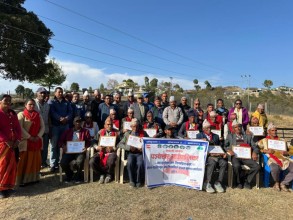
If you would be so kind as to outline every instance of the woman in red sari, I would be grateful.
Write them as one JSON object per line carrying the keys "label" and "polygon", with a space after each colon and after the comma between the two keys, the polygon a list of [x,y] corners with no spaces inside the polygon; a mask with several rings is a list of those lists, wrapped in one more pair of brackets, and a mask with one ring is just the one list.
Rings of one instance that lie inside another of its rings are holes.
{"label": "woman in red sari", "polygon": [[0,198],[5,198],[10,196],[13,190],[15,183],[17,164],[16,157],[17,147],[21,138],[21,129],[17,117],[16,113],[10,109],[11,103],[11,95],[4,95],[0,97]]}
{"label": "woman in red sari", "polygon": [[39,181],[39,174],[41,166],[42,136],[45,128],[44,123],[42,118],[38,112],[34,110],[35,102],[33,99],[30,99],[25,102],[25,108],[23,112],[18,113],[18,119],[21,126],[22,132],[22,139],[19,145],[20,157],[19,164],[18,162],[17,177],[16,184],[22,186],[29,183],[33,183]]}

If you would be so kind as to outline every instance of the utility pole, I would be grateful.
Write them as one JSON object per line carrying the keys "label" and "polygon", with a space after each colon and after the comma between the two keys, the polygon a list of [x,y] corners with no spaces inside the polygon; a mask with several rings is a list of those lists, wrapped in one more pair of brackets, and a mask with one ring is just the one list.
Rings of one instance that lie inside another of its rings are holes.
{"label": "utility pole", "polygon": [[170,93],[169,98],[172,94],[172,83],[173,77],[169,77],[170,79]]}
{"label": "utility pole", "polygon": [[250,79],[251,75],[241,75],[241,77],[245,80],[247,80],[248,86],[247,90],[248,94],[248,102],[247,107],[249,111],[250,109],[250,93],[249,95],[250,91]]}

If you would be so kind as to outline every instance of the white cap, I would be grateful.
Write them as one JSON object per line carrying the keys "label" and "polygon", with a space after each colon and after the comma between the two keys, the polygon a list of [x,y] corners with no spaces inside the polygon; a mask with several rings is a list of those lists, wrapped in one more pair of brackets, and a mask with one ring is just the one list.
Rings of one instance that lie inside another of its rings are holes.
{"label": "white cap", "polygon": [[175,101],[175,97],[174,96],[170,96],[169,101],[170,102],[171,102]]}
{"label": "white cap", "polygon": [[92,113],[89,111],[88,110],[85,114],[85,117],[92,117]]}
{"label": "white cap", "polygon": [[130,112],[134,112],[134,109],[132,108],[128,108],[128,112],[127,110],[128,114]]}
{"label": "white cap", "polygon": [[84,96],[88,96],[89,94],[87,90],[86,90],[83,95]]}
{"label": "white cap", "polygon": [[210,127],[210,123],[205,119],[202,125],[204,129],[205,128]]}
{"label": "white cap", "polygon": [[214,111],[212,111],[209,113],[210,117],[216,117],[216,112]]}
{"label": "white cap", "polygon": [[116,113],[117,112],[113,109],[110,109],[110,114]]}
{"label": "white cap", "polygon": [[129,91],[127,95],[128,96],[133,96],[134,95],[133,92]]}
{"label": "white cap", "polygon": [[131,124],[129,125],[137,125],[138,124],[138,120],[135,118],[134,117],[131,121]]}
{"label": "white cap", "polygon": [[268,124],[268,126],[267,130],[270,130],[277,127],[271,122]]}

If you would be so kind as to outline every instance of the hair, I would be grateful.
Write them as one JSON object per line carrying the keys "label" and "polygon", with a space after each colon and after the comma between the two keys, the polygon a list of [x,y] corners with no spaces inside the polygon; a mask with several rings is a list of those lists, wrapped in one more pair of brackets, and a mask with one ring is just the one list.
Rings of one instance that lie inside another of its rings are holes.
{"label": "hair", "polygon": [[216,102],[218,103],[220,101],[224,102],[223,99],[219,98],[219,100],[218,98]]}
{"label": "hair", "polygon": [[24,103],[26,106],[27,104],[27,103],[31,101],[35,103],[35,100],[31,98],[27,99],[26,99]]}
{"label": "hair", "polygon": [[7,94],[2,94],[4,95],[0,95],[0,101],[1,101],[5,98],[12,98],[11,95]]}
{"label": "hair", "polygon": [[153,112],[149,110],[147,113],[148,114],[154,115],[153,114]]}
{"label": "hair", "polygon": [[160,96],[156,96],[154,99],[154,101],[158,100],[161,101],[161,97]]}
{"label": "hair", "polygon": [[242,100],[240,99],[236,99],[234,103],[235,105],[237,101],[238,103],[238,101],[242,103]]}
{"label": "hair", "polygon": [[160,95],[162,96],[164,94],[168,95],[167,92],[164,92]]}
{"label": "hair", "polygon": [[62,91],[64,90],[60,87],[56,87],[54,91],[55,92],[58,90],[62,90]]}
{"label": "hair", "polygon": [[207,108],[211,106],[215,106],[213,104],[209,103],[207,104]]}
{"label": "hair", "polygon": [[74,92],[72,95],[78,95],[79,97],[79,93],[78,92]]}

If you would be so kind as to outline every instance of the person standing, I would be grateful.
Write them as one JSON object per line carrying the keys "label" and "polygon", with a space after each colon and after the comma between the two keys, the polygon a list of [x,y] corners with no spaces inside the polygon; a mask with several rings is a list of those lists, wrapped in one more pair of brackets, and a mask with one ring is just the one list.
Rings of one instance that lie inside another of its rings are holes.
{"label": "person standing", "polygon": [[49,114],[50,108],[49,104],[45,101],[47,93],[47,91],[44,87],[40,87],[37,91],[37,96],[35,100],[35,110],[41,115],[44,122],[45,128],[44,133],[42,137],[43,141],[43,145],[41,153],[42,155],[42,167],[46,167],[48,166],[47,161],[48,154],[49,138]]}
{"label": "person standing", "polygon": [[147,104],[143,103],[143,96],[140,94],[138,94],[137,97],[137,102],[134,103],[132,109],[133,107],[134,113],[134,118],[136,118],[139,122],[140,125],[144,124],[143,123],[146,119],[146,115],[149,109],[148,108]]}
{"label": "person standing", "polygon": [[18,121],[17,115],[14,111],[10,109],[11,105],[11,99],[12,99],[10,95],[5,94],[0,96],[0,198],[7,198],[13,193],[13,189],[15,184],[17,168],[18,152],[18,146],[20,142],[21,138],[21,129],[20,125]]}
{"label": "person standing", "polygon": [[230,109],[228,118],[232,112],[236,113],[237,117],[237,122],[241,124],[242,124],[243,129],[246,131],[247,126],[249,122],[249,118],[248,111],[245,107],[242,106],[242,101],[239,99],[238,98],[235,102],[235,106]]}
{"label": "person standing", "polygon": [[101,100],[101,94],[99,90],[95,90],[94,93],[94,100],[92,100],[91,105],[91,109],[93,120],[93,121],[97,122],[99,126],[101,126],[101,122],[100,124],[98,114],[99,106],[100,104],[104,102],[104,101]]}
{"label": "person standing", "polygon": [[34,111],[35,105],[35,99],[28,99],[25,103],[25,107],[23,111],[18,113],[18,119],[22,129],[22,139],[19,145],[20,157],[17,169],[17,175],[16,184],[21,186],[25,185],[29,183],[33,183],[38,182],[40,178],[39,174],[41,167],[42,160],[41,155],[41,151],[43,143],[42,142],[42,138],[45,130],[45,126],[41,115],[35,110]]}
{"label": "person standing", "polygon": [[112,104],[111,101],[111,97],[110,95],[106,95],[105,98],[104,103],[103,103],[99,105],[99,109],[98,113],[100,122],[104,125],[105,121],[110,114],[110,110],[113,109],[117,112],[118,110],[117,111],[117,106]]}
{"label": "person standing", "polygon": [[50,167],[51,167],[50,171],[53,172],[58,168],[60,152],[58,147],[58,143],[59,139],[63,132],[69,128],[69,123],[73,116],[72,117],[72,112],[71,103],[70,103],[64,99],[63,94],[63,90],[61,87],[57,87],[56,86],[54,95],[55,95],[53,99],[49,101],[50,109],[50,116],[52,124],[52,131],[51,146],[50,163]]}

